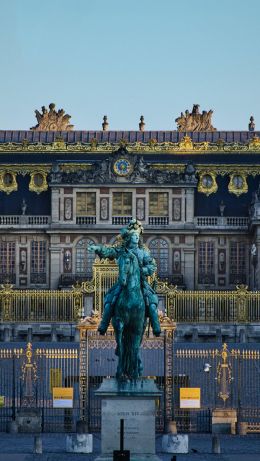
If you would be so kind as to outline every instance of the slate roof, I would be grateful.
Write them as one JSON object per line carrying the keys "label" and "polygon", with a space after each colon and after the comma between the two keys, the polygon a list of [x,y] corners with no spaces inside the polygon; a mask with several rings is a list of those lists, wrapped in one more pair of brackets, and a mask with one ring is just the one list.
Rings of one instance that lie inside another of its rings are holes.
{"label": "slate roof", "polygon": [[260,131],[251,132],[247,131],[226,131],[204,132],[190,132],[184,133],[176,131],[96,131],[69,131],[65,132],[57,131],[49,131],[45,132],[41,131],[6,130],[0,130],[0,143],[9,142],[22,142],[25,138],[30,142],[36,142],[49,143],[54,141],[58,137],[62,137],[64,141],[70,143],[81,142],[86,143],[95,138],[99,142],[103,143],[104,142],[115,143],[123,139],[131,143],[138,142],[147,142],[151,139],[155,139],[159,142],[178,142],[186,135],[190,136],[193,142],[215,142],[220,139],[228,143],[236,142],[247,143],[252,137],[256,136],[260,137]]}

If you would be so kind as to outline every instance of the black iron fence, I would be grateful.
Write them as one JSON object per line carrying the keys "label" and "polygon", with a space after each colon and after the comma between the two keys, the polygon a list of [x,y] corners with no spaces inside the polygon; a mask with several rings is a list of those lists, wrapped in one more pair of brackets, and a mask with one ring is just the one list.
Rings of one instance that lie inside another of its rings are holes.
{"label": "black iron fence", "polygon": [[[249,432],[260,432],[260,346],[235,344],[224,345],[216,344],[194,344],[184,345],[180,348],[178,343],[173,346],[172,355],[167,352],[167,338],[145,338],[141,352],[144,364],[144,376],[154,378],[162,394],[156,406],[156,431],[164,431],[169,418],[175,420],[179,431],[184,432],[211,432],[212,410],[216,408],[236,409],[238,421],[247,423]],[[35,368],[35,379],[33,379],[31,388],[36,407],[40,412],[43,432],[75,432],[77,419],[87,419],[91,431],[99,431],[101,424],[100,400],[95,396],[95,392],[104,378],[115,375],[117,359],[114,354],[115,342],[112,336],[99,337],[94,333],[83,346],[87,346],[87,356],[81,349],[81,358],[78,346],[67,343],[48,346],[37,343],[33,344],[31,362]],[[10,422],[16,418],[17,414],[23,407],[24,385],[24,371],[28,358],[28,344],[12,345],[0,348],[0,431],[6,431]],[[73,408],[53,408],[53,387],[72,387],[74,392],[73,401]],[[196,409],[180,408],[180,388],[201,388],[200,408]],[[167,365],[168,358],[171,363]]]}

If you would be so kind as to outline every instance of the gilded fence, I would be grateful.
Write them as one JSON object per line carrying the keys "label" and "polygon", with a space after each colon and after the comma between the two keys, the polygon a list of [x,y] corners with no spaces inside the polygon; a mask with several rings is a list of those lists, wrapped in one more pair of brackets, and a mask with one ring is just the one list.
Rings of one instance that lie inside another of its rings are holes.
{"label": "gilded fence", "polygon": [[[84,282],[80,285],[76,285],[70,290],[15,290],[11,284],[2,285],[0,291],[0,322],[65,322],[74,322],[78,319],[89,314],[91,310],[102,313],[104,295],[116,281],[118,273],[117,263],[106,260],[96,260],[93,266],[93,276],[92,280]],[[228,290],[183,291],[156,278],[149,281],[156,285],[159,298],[159,309],[177,323],[260,323],[260,291],[249,291],[247,286],[243,285],[237,286],[235,290]]]}
{"label": "gilded fence", "polygon": [[28,322],[54,322],[74,322],[82,315],[83,301],[83,292],[81,287],[75,286],[71,291],[60,290],[15,290],[11,284],[5,284],[0,291],[0,320],[2,323],[9,322],[17,322],[21,323]]}
{"label": "gilded fence", "polygon": [[197,291],[182,291],[174,287],[163,286],[163,292],[165,295],[165,307],[168,315],[179,323],[248,323],[260,322],[260,291],[249,291],[247,286],[241,285],[236,287],[236,290],[222,291],[213,290]]}

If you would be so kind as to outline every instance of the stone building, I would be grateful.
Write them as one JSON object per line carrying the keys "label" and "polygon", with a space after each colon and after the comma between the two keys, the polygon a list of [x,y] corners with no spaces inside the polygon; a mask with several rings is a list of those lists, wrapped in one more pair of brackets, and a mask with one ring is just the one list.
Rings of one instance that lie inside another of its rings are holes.
{"label": "stone building", "polygon": [[57,111],[52,103],[48,109],[42,107],[42,113],[36,111],[38,125],[27,131],[0,131],[0,283],[11,283],[18,289],[48,289],[69,288],[78,280],[85,280],[92,275],[93,254],[87,252],[89,243],[113,243],[118,230],[134,216],[142,221],[145,229],[144,240],[157,262],[159,278],[187,290],[230,290],[241,284],[248,285],[252,290],[259,289],[260,221],[260,192],[259,185],[260,133],[255,131],[253,119],[247,131],[217,131],[211,124],[212,111],[200,113],[197,105],[177,119],[178,130],[169,131],[145,131],[144,117],[140,118],[139,131],[110,131],[107,118],[103,122],[101,131],[75,131],[69,123],[70,117],[62,110]]}

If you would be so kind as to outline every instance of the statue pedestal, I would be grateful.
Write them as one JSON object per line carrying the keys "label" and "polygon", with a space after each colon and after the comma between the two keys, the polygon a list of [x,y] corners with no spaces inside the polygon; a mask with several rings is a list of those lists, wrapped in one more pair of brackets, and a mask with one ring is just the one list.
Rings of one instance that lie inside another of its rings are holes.
{"label": "statue pedestal", "polygon": [[236,433],[237,413],[236,409],[216,408],[212,410],[212,433],[223,433],[234,434]]}
{"label": "statue pedestal", "polygon": [[96,395],[101,397],[102,401],[101,406],[101,455],[100,460],[111,459],[114,450],[119,450],[120,446],[120,419],[124,419],[124,450],[130,450],[131,461],[136,459],[159,460],[155,453],[155,401],[160,397],[161,393],[158,389],[153,380],[146,379],[135,383],[118,383],[116,379],[105,379],[100,387],[96,392]]}

